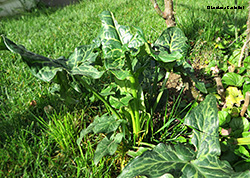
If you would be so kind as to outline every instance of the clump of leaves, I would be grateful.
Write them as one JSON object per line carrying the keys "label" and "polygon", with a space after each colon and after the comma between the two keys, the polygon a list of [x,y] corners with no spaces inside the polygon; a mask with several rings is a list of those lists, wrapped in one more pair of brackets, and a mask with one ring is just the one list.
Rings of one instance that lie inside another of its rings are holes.
{"label": "clump of leaves", "polygon": [[[248,102],[247,102],[250,89],[250,70],[249,66],[250,62],[250,57],[246,57],[242,63],[241,58],[241,49],[245,34],[242,34],[239,39],[229,43],[232,44],[223,45],[219,45],[219,47],[224,53],[224,60],[220,61],[214,61],[209,64],[209,69],[216,69],[219,71],[211,70],[216,73],[215,78],[216,81],[222,92],[218,91],[213,93],[216,95],[220,105],[219,117],[221,138],[222,154],[221,159],[228,160],[231,165],[234,165],[236,170],[244,170],[249,169],[250,164],[248,163],[250,159],[249,138],[249,129],[250,107]],[[231,39],[223,39],[225,42]],[[219,37],[217,41],[221,41]]]}
{"label": "clump of leaves", "polygon": [[[147,137],[154,132],[153,121],[153,116],[154,112],[157,107],[162,96],[171,71],[177,72],[186,77],[190,77],[196,83],[196,87],[202,92],[206,93],[205,85],[197,80],[194,76],[194,71],[191,65],[186,62],[185,58],[188,48],[187,39],[182,31],[176,27],[171,27],[164,30],[157,40],[153,44],[149,44],[140,28],[135,27],[136,34],[132,33],[129,27],[123,25],[119,25],[112,13],[105,11],[99,16],[102,22],[102,26],[99,34],[95,39],[92,44],[79,46],[75,50],[67,59],[63,57],[56,59],[52,59],[30,52],[21,45],[17,45],[6,37],[2,36],[0,45],[0,49],[7,49],[13,52],[18,53],[22,56],[23,61],[27,63],[30,68],[33,75],[42,80],[57,83],[60,87],[58,91],[63,98],[72,102],[78,100],[72,96],[72,90],[78,92],[83,93],[87,90],[93,94],[92,100],[98,99],[103,102],[109,112],[101,117],[97,116],[92,124],[82,131],[80,137],[77,142],[80,146],[82,140],[85,135],[91,132],[96,133],[104,133],[107,135],[97,146],[95,157],[96,165],[102,157],[106,155],[112,155],[116,150],[119,143],[124,141],[128,144],[135,144],[144,139],[151,139]],[[158,90],[160,81],[162,84]]]}
{"label": "clump of leaves", "polygon": [[216,102],[216,98],[209,94],[202,103],[201,103],[188,114],[185,118],[185,124],[193,128],[193,136],[191,142],[195,147],[195,151],[189,146],[181,144],[172,145],[158,144],[154,149],[146,151],[142,155],[137,157],[130,162],[127,165],[118,177],[121,178],[125,177],[146,176],[150,178],[163,177],[234,177],[249,177],[250,173],[248,170],[244,172],[235,172],[227,161],[221,161],[219,158],[221,151],[219,140],[219,136],[218,129],[219,131],[218,112]]}

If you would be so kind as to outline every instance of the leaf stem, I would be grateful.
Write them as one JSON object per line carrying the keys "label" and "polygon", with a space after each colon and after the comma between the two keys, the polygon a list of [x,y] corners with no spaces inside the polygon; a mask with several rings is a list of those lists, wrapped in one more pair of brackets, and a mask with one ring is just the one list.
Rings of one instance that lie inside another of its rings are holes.
{"label": "leaf stem", "polygon": [[250,41],[250,39],[247,39],[247,40],[244,44],[241,50],[241,51],[238,63],[238,67],[241,67],[242,60],[244,55],[245,47],[246,49],[247,45]]}
{"label": "leaf stem", "polygon": [[117,119],[122,119],[122,118],[112,106],[99,94],[95,91],[95,89],[88,84],[84,80],[79,77],[76,79],[80,80],[81,84],[89,90],[100,100],[105,104],[105,106],[109,108],[113,114],[114,114],[119,118]]}
{"label": "leaf stem", "polygon": [[161,98],[163,93],[166,86],[166,84],[169,78],[170,74],[170,72],[166,72],[166,74],[163,82],[159,93],[157,97],[156,101],[151,112],[151,114],[153,114]]}
{"label": "leaf stem", "polygon": [[[127,64],[130,71],[130,75],[129,80],[130,80],[132,93],[133,99],[133,109],[131,105],[130,106],[131,111],[129,112],[131,113],[133,126],[134,140],[137,140],[138,136],[139,138],[140,128],[140,118],[139,109],[138,92],[138,85],[139,87],[138,81],[135,76],[133,72],[132,66],[131,64],[131,60],[129,54],[130,53],[125,53]],[[133,111],[133,115],[132,113]]]}

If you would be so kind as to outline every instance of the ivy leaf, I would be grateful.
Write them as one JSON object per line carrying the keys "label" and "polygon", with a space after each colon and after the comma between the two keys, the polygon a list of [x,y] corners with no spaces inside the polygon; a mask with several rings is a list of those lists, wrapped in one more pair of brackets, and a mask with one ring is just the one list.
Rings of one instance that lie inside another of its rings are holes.
{"label": "ivy leaf", "polygon": [[226,73],[222,78],[222,82],[227,85],[238,86],[236,87],[241,87],[244,81],[244,79],[241,75],[231,72],[230,73]]}
{"label": "ivy leaf", "polygon": [[230,122],[231,121],[231,117],[229,113],[226,111],[218,111],[219,125],[222,126]]}
{"label": "ivy leaf", "polygon": [[226,93],[226,105],[228,108],[232,108],[235,103],[238,107],[239,107],[241,103],[242,100],[244,100],[244,98],[241,92],[242,91],[237,89],[239,88],[235,87],[228,87],[226,90],[225,95]]}
{"label": "ivy leaf", "polygon": [[77,140],[77,144],[80,145],[80,143],[84,136],[89,133],[93,132],[94,134],[101,133],[110,133],[116,131],[119,126],[123,123],[127,123],[126,122],[125,120],[117,120],[115,115],[108,116],[110,115],[107,114],[105,114],[100,117],[98,116],[95,117],[94,122],[90,124],[87,128],[82,130],[80,134],[80,136]]}
{"label": "ivy leaf", "polygon": [[128,163],[118,178],[132,178],[136,176],[146,176],[150,178],[156,178],[170,174],[174,177],[180,177],[184,178],[195,177],[203,178],[208,177],[238,178],[250,176],[250,172],[248,171],[236,173],[227,161],[223,161],[219,160],[220,151],[218,128],[219,130],[218,113],[216,102],[216,98],[212,95],[208,95],[203,102],[202,102],[187,115],[184,123],[193,128],[194,135],[192,141],[197,150],[195,151],[189,147],[181,144],[171,145],[159,144],[153,149],[145,152]]}
{"label": "ivy leaf", "polygon": [[237,118],[233,118],[229,124],[229,125],[232,129],[234,131],[238,131],[242,133],[242,132],[250,130],[249,129],[249,127],[250,125],[248,121],[245,117],[239,117]]}
{"label": "ivy leaf", "polygon": [[94,157],[94,162],[96,166],[101,159],[101,158],[107,155],[113,155],[117,149],[118,145],[121,143],[123,136],[123,134],[121,133],[119,133],[109,139],[106,137],[98,144],[96,149]]}
{"label": "ivy leaf", "polygon": [[203,102],[202,102],[189,113],[185,118],[184,124],[191,126],[193,129],[194,135],[192,139],[192,143],[193,143],[197,150],[197,158],[207,155],[211,155],[218,156],[220,155],[220,147],[218,137],[219,122],[218,117],[218,113],[215,96],[211,95],[208,95]]}
{"label": "ivy leaf", "polygon": [[250,91],[250,83],[246,83],[246,81],[243,86],[243,94],[245,97],[246,92]]}

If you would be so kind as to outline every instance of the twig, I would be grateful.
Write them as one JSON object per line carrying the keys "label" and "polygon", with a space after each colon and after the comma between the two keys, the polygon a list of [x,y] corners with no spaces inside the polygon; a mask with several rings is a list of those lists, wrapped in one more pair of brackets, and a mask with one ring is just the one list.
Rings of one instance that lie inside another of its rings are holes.
{"label": "twig", "polygon": [[217,90],[218,93],[221,97],[221,101],[224,102],[225,102],[225,95],[224,88],[222,84],[221,77],[219,75],[219,71],[218,66],[216,66],[212,69],[211,67],[212,72],[213,71],[215,82],[216,80]]}
{"label": "twig", "polygon": [[151,0],[152,4],[153,4],[154,8],[159,16],[161,16],[165,21],[167,25],[167,27],[171,27],[176,25],[175,20],[173,9],[173,1],[171,0],[164,0],[165,9],[164,12],[161,10],[156,0]]}
{"label": "twig", "polygon": [[221,97],[222,102],[226,101],[225,100],[225,95],[224,88],[221,81],[221,77],[217,74],[218,75],[215,75],[214,79],[215,79],[217,86],[217,91],[218,93]]}
{"label": "twig", "polygon": [[[236,42],[238,40],[238,36],[237,27],[237,7],[234,11],[234,19],[235,23],[234,24],[235,30],[235,34]],[[237,2],[237,1],[238,0],[235,0],[235,4],[236,8],[238,3]]]}
{"label": "twig", "polygon": [[249,105],[250,96],[250,92],[248,92],[250,91],[246,92],[244,103],[243,107],[240,114],[241,116],[242,117],[243,117]]}
{"label": "twig", "polygon": [[[234,44],[237,40],[236,38],[235,40],[230,43],[226,48],[228,48]],[[240,38],[240,37],[245,35],[245,33],[243,33],[237,37]]]}
{"label": "twig", "polygon": [[165,19],[164,16],[164,15],[159,6],[156,0],[151,0],[152,4],[153,4],[154,8],[159,16],[160,16]]}
{"label": "twig", "polygon": [[243,58],[243,54],[246,48],[246,53],[245,57],[249,56],[248,55],[248,52],[247,52],[249,48],[249,45],[247,47],[248,42],[249,44],[250,39],[250,0],[249,1],[249,6],[248,8],[249,10],[247,24],[247,31],[246,29],[247,33],[246,38],[246,42],[245,42],[241,51],[241,54],[239,60],[238,67],[241,67],[241,63]]}
{"label": "twig", "polygon": [[243,57],[246,46],[250,41],[250,39],[248,39],[244,44],[241,50],[241,53],[239,58],[238,67],[241,67],[241,64]]}

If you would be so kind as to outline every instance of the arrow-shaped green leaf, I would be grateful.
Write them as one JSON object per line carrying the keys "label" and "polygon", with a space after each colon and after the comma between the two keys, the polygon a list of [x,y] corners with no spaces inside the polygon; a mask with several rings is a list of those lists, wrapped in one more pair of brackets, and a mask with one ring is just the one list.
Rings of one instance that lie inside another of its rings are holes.
{"label": "arrow-shaped green leaf", "polygon": [[100,117],[98,116],[95,117],[94,122],[90,124],[87,128],[82,130],[80,134],[80,136],[77,141],[78,146],[79,145],[84,136],[89,133],[93,132],[94,134],[101,133],[110,133],[116,131],[118,127],[119,127],[121,123],[126,123],[126,121],[124,120],[117,120],[115,115],[110,116],[107,114],[105,114]]}
{"label": "arrow-shaped green leaf", "polygon": [[192,143],[193,143],[197,150],[197,159],[201,156],[210,155],[219,156],[220,154],[219,135],[218,128],[219,130],[219,124],[218,113],[215,96],[211,95],[208,95],[203,102],[200,103],[199,106],[194,108],[185,118],[184,124],[191,126],[193,129],[194,135],[192,139]]}
{"label": "arrow-shaped green leaf", "polygon": [[236,173],[227,161],[223,161],[219,160],[220,148],[218,137],[218,130],[219,126],[217,113],[216,98],[209,94],[204,101],[191,111],[189,115],[185,119],[185,124],[186,124],[194,128],[194,137],[192,138],[192,142],[195,146],[197,150],[196,152],[191,148],[180,144],[174,145],[159,144],[152,150],[144,152],[141,156],[137,157],[130,162],[128,164],[117,178],[132,178],[136,176],[146,176],[150,178],[157,178],[168,173],[175,177],[188,178],[216,178],[214,177],[222,178],[239,178],[244,177],[246,178],[250,176],[250,172],[248,171]]}
{"label": "arrow-shaped green leaf", "polygon": [[98,162],[102,159],[101,158],[107,155],[113,155],[117,149],[118,145],[121,143],[123,136],[123,134],[121,133],[116,134],[113,138],[112,136],[109,140],[106,136],[100,143],[99,143],[95,152],[94,161],[94,162],[97,166]]}
{"label": "arrow-shaped green leaf", "polygon": [[182,30],[177,27],[170,27],[166,29],[155,42],[153,45],[154,46],[157,48],[159,48],[159,51],[167,51],[170,53],[174,53],[172,52],[177,51],[180,52],[185,58],[188,49],[187,40],[187,39],[185,36],[185,35]]}
{"label": "arrow-shaped green leaf", "polygon": [[51,81],[59,71],[66,71],[66,73],[73,75],[78,75],[87,76],[96,79],[101,77],[104,72],[102,71],[98,71],[92,64],[95,60],[99,52],[94,52],[95,48],[97,48],[96,44],[81,46],[75,49],[75,52],[71,55],[69,59],[65,59],[63,56],[57,59],[52,59],[33,53],[29,51],[24,47],[20,45],[17,45],[6,37],[2,36],[2,39],[7,49],[15,53],[20,54],[24,62],[26,62],[30,68],[33,75],[42,80],[47,81]]}

